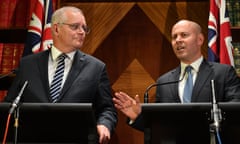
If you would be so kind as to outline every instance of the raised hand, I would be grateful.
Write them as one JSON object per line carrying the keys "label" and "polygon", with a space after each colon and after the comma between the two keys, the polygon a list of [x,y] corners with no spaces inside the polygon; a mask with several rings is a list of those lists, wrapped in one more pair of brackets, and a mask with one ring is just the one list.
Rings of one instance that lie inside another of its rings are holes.
{"label": "raised hand", "polygon": [[141,112],[142,109],[141,108],[140,100],[138,95],[136,95],[134,99],[125,93],[123,92],[115,92],[115,97],[113,99],[114,104],[117,109],[121,111],[121,112],[132,120],[134,121],[138,116]]}

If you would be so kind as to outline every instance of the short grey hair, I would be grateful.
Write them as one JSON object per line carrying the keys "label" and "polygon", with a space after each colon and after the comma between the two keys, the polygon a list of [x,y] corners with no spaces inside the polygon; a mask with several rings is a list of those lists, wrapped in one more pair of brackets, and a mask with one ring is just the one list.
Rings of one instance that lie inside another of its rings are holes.
{"label": "short grey hair", "polygon": [[76,7],[70,6],[64,6],[64,7],[57,9],[53,14],[51,19],[51,23],[53,24],[60,23],[64,21],[66,21],[67,17],[66,18],[66,13],[65,13],[66,11],[79,12],[83,14],[82,10]]}

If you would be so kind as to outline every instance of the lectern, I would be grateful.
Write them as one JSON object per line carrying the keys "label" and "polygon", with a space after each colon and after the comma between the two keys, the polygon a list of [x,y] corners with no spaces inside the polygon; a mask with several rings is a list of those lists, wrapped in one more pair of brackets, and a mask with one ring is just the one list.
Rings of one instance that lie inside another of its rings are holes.
{"label": "lectern", "polygon": [[[143,104],[142,108],[143,113],[144,123],[145,128],[144,129],[144,137],[145,144],[210,144],[210,130],[209,130],[211,111],[212,106],[211,103],[193,103],[189,104],[165,103],[151,103],[147,104]],[[219,107],[222,111],[223,120],[221,123],[220,136],[223,144],[240,144],[240,103],[219,103]]]}
{"label": "lectern", "polygon": [[[95,119],[93,114],[92,105],[88,103],[53,103],[23,103],[19,108],[19,124],[17,136],[17,142],[20,143],[56,143],[60,144],[69,143],[97,144],[97,136]],[[5,125],[10,104],[4,103],[0,103],[0,126],[1,138],[3,138],[5,129]],[[7,142],[13,142],[15,137],[14,133],[15,129],[13,125],[14,121],[14,116],[12,115],[8,133]]]}

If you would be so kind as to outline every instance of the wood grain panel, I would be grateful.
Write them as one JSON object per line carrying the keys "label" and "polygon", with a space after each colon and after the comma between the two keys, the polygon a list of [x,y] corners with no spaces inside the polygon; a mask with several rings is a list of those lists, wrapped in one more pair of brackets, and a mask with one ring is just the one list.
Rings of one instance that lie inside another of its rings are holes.
{"label": "wood grain panel", "polygon": [[[87,35],[85,43],[82,49],[85,52],[91,54],[105,62],[107,65],[107,69],[109,74],[113,92],[121,90],[126,92],[133,97],[138,93],[142,103],[143,101],[143,95],[147,87],[157,79],[162,74],[177,66],[179,63],[172,50],[171,45],[171,28],[173,24],[180,19],[190,19],[199,22],[203,29],[204,34],[207,38],[207,26],[209,2],[205,0],[204,1],[190,0],[179,0],[175,1],[163,0],[155,0],[150,2],[146,0],[134,1],[136,2],[128,1],[120,2],[122,1],[110,1],[106,2],[97,0],[93,1],[84,1],[64,0],[60,1],[60,6],[67,5],[73,5],[82,9],[85,14],[88,24],[92,28],[91,33]],[[119,112],[119,120],[116,131],[111,140],[110,144],[143,144],[143,133],[133,129],[126,124],[126,117]],[[152,89],[149,93],[150,101],[153,102],[155,95],[155,89]],[[206,42],[203,48],[204,55],[208,54]]]}
{"label": "wood grain panel", "polygon": [[171,29],[171,25],[173,25],[176,21],[178,18],[178,16],[176,12],[176,7],[175,2],[157,2],[155,3],[138,3],[138,4],[147,15],[150,19],[157,27],[166,37],[169,42],[171,41],[170,33]]}
{"label": "wood grain panel", "polygon": [[68,3],[66,4],[62,3],[62,5],[73,5],[82,9],[86,17],[86,20],[88,24],[92,31],[88,34],[83,47],[82,48],[83,51],[90,54],[93,54],[97,48],[101,43],[109,34],[119,22],[133,6],[135,4],[133,3],[115,3],[111,2],[113,3]]}
{"label": "wood grain panel", "polygon": [[[207,21],[208,13],[202,13],[200,12],[204,9],[202,8],[208,8],[209,6],[208,2],[201,2],[197,1],[193,2],[179,1],[181,2],[160,2],[138,3],[138,4],[147,15],[150,19],[166,37],[168,41],[171,41],[171,28],[178,20],[183,19],[189,19],[197,22],[202,26],[204,35],[207,39]],[[203,49],[204,55],[206,55],[206,51],[207,50]],[[204,48],[206,48],[207,44],[205,41]]]}

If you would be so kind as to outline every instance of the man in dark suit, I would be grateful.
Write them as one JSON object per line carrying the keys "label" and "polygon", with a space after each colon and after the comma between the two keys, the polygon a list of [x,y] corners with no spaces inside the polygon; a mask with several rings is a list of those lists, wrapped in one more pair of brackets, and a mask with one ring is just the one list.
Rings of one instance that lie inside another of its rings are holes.
{"label": "man in dark suit", "polygon": [[[109,142],[110,137],[116,126],[117,120],[117,113],[112,101],[111,88],[106,69],[106,65],[101,61],[79,50],[82,47],[84,39],[89,30],[87,26],[85,18],[81,10],[75,7],[62,7],[54,12],[52,19],[52,24],[51,28],[53,40],[53,44],[51,49],[35,54],[30,55],[23,58],[22,59],[15,79],[5,98],[5,101],[12,102],[18,94],[25,81],[28,81],[28,84],[24,91],[21,101],[24,102],[49,103],[55,102],[58,103],[92,103],[95,111],[97,125],[97,129],[99,136],[99,144],[105,144]],[[59,92],[55,91],[55,96],[51,98],[51,94],[52,83],[58,63],[58,57],[64,54],[64,72],[61,83],[59,79],[59,81],[55,84],[59,84],[61,91]]]}
{"label": "man in dark suit", "polygon": [[[212,100],[211,80],[214,80],[215,86],[216,98],[217,102],[240,101],[240,81],[233,67],[229,65],[220,64],[206,61],[203,57],[201,50],[202,44],[203,46],[204,38],[200,25],[192,21],[186,20],[181,20],[175,24],[172,29],[172,35],[171,33],[173,51],[180,61],[180,65],[176,68],[159,77],[156,83],[164,83],[174,81],[180,81],[175,83],[164,85],[157,86],[156,95],[156,102],[167,103],[174,103],[197,102],[211,102]],[[116,92],[113,100],[115,104],[115,107],[122,111],[125,115],[129,117],[131,126],[140,130],[142,130],[141,109],[140,101],[138,95],[133,99],[124,92]],[[185,98],[184,88],[188,78],[191,74],[192,87],[190,94],[190,97],[187,101]],[[186,66],[191,66],[190,75],[185,70]]]}

